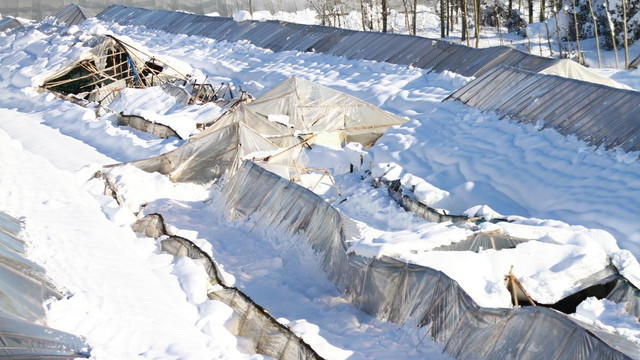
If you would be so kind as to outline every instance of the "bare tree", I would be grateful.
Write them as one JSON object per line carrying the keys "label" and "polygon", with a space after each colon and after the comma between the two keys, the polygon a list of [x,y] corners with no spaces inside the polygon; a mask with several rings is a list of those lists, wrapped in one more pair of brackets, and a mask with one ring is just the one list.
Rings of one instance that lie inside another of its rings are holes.
{"label": "bare tree", "polygon": [[540,22],[544,22],[545,20],[545,13],[546,7],[545,0],[540,0],[540,11],[539,20]]}
{"label": "bare tree", "polygon": [[466,39],[467,45],[468,46],[470,46],[468,30],[468,18],[467,20],[468,7],[467,0],[462,0],[462,28],[461,41],[465,41]]}
{"label": "bare tree", "polygon": [[528,0],[528,12],[529,22],[530,24],[534,22],[533,18],[534,6],[534,0]]}
{"label": "bare tree", "polygon": [[363,31],[366,31],[366,17],[365,13],[364,0],[360,0],[361,13],[362,21],[362,25]]}
{"label": "bare tree", "polygon": [[594,29],[595,39],[597,52],[598,60],[598,67],[601,68],[602,66],[600,50],[599,44],[598,27],[597,18],[593,9],[592,5],[591,0],[587,0],[590,11],[592,17]]}
{"label": "bare tree", "polygon": [[555,23],[558,41],[558,44],[559,58],[563,58],[562,51],[562,38],[559,23],[559,13],[556,0],[553,0],[553,8],[555,16]]}
{"label": "bare tree", "polygon": [[626,1],[622,0],[623,16],[623,29],[624,39],[625,61],[625,69],[629,69],[629,63],[628,42],[628,35],[627,22],[627,18]]}
{"label": "bare tree", "polygon": [[613,21],[612,21],[609,9],[609,5],[608,0],[604,0],[605,13],[608,21],[611,33],[612,41],[613,45],[616,64],[616,68],[620,67],[619,66],[619,62],[617,50],[617,42],[615,34],[615,29]]}
{"label": "bare tree", "polygon": [[412,22],[413,34],[416,35],[417,33],[417,0],[414,0],[413,3],[413,24]]}
{"label": "bare tree", "polygon": [[381,0],[382,10],[382,32],[386,33],[387,31],[388,10],[388,0]]}
{"label": "bare tree", "polygon": [[475,47],[478,48],[479,46],[479,42],[480,36],[479,32],[480,26],[480,0],[473,0],[474,2],[474,19]]}
{"label": "bare tree", "polygon": [[572,0],[573,10],[574,19],[575,31],[575,35],[577,48],[578,56],[578,63],[581,63],[581,58],[580,37],[579,31],[577,14],[576,5],[576,1]]}
{"label": "bare tree", "polygon": [[445,26],[446,28],[445,21],[445,0],[441,0],[439,1],[440,5],[440,20],[441,34],[441,38],[445,38],[446,33],[445,32]]}

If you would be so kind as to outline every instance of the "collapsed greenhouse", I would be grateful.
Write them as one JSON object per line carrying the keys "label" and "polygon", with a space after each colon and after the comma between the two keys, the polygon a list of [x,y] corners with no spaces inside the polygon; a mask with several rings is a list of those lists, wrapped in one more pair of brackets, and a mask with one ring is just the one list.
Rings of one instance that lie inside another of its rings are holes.
{"label": "collapsed greenhouse", "polygon": [[91,50],[84,53],[65,68],[47,78],[42,85],[45,90],[64,95],[70,95],[80,99],[84,99],[106,105],[112,101],[120,90],[127,87],[147,87],[180,80],[186,81],[186,77],[152,56],[146,54],[110,35],[96,37],[87,43]]}
{"label": "collapsed greenhouse", "polygon": [[304,147],[310,145],[339,146],[347,142],[359,142],[365,146],[369,146],[382,135],[388,127],[402,124],[407,120],[391,114],[359,99],[300,78],[291,77],[253,101],[242,104],[232,111],[224,115],[203,132],[193,137],[183,146],[160,156],[131,163],[146,171],[168,174],[173,181],[205,183],[219,178],[227,171],[231,176],[245,159],[252,160],[287,179],[300,179],[301,173],[307,172]]}
{"label": "collapsed greenhouse", "polygon": [[[349,251],[348,243],[361,236],[355,223],[316,194],[294,183],[306,170],[305,147],[319,145],[338,148],[350,141],[370,146],[389,128],[407,121],[358,99],[293,76],[253,102],[240,104],[178,149],[153,158],[132,162],[144,171],[166,173],[173,181],[205,183],[229,176],[221,191],[229,218],[241,220],[249,218],[261,227],[285,229],[285,233],[315,250],[329,278],[349,301],[378,319],[419,327],[442,345],[445,351],[458,358],[550,358],[559,359],[590,358],[633,359],[640,351],[639,345],[566,315],[589,295],[625,304],[627,313],[640,317],[640,291],[611,265],[581,281],[571,294],[555,304],[538,304],[510,272],[509,279],[515,307],[498,309],[480,306],[455,280],[441,271],[389,257],[368,257]],[[320,51],[350,57],[410,64],[439,71],[450,70],[479,77],[452,95],[454,99],[482,109],[506,114],[515,120],[534,122],[542,118],[549,125],[572,134],[578,129],[586,141],[636,151],[634,117],[613,114],[619,121],[600,129],[605,105],[624,103],[630,115],[638,111],[633,93],[537,73],[571,72],[571,66],[501,48],[483,52],[430,40],[427,55],[413,53],[414,47],[426,41],[410,37],[396,54],[383,46],[388,37],[274,22],[240,24],[217,18],[203,19],[194,15],[112,7],[100,16],[122,17],[117,21],[128,21],[125,13],[156,21],[159,13],[180,20],[171,24],[200,35],[215,28],[223,39],[264,39],[260,46],[282,50],[289,49],[279,36],[306,42],[294,49],[305,51]],[[242,292],[224,284],[211,257],[188,240],[169,233],[162,217],[138,222],[133,228],[154,238],[164,236],[161,247],[170,254],[202,260],[209,276],[208,297],[224,302],[236,310],[242,319],[232,325],[234,334],[254,340],[258,352],[278,359],[320,359],[312,348]],[[99,51],[48,79],[45,86],[48,90],[80,94],[92,100],[105,102],[121,86],[152,86],[164,79],[156,63],[143,56],[136,60],[135,50],[111,36],[98,40]],[[566,92],[587,90],[586,103],[604,97],[613,101],[587,107],[595,117],[585,122],[577,117],[586,115],[566,104],[536,109],[534,100],[505,85],[508,78],[519,89],[541,89],[535,96],[553,99]],[[478,231],[464,240],[437,247],[431,251],[474,251],[511,249],[530,240],[519,237]],[[404,207],[430,221],[461,223],[486,220],[438,212],[390,185],[388,194]],[[69,350],[64,356],[85,356],[81,340],[68,336]],[[517,94],[493,105],[496,90]],[[375,44],[365,50],[354,47],[352,43]],[[495,66],[499,63],[515,64],[518,69]],[[452,60],[455,56],[471,60],[456,64]],[[537,111],[523,115],[510,109]],[[22,303],[40,305],[43,298]],[[24,312],[30,314],[41,310],[37,306]],[[10,330],[22,327],[9,321]],[[38,332],[25,326],[31,337]],[[264,37],[265,28],[275,35]],[[575,77],[592,76],[581,71]],[[351,38],[337,48],[342,38]],[[46,291],[56,290],[45,283]],[[482,91],[495,91],[491,97]],[[300,34],[289,33],[294,27]]]}

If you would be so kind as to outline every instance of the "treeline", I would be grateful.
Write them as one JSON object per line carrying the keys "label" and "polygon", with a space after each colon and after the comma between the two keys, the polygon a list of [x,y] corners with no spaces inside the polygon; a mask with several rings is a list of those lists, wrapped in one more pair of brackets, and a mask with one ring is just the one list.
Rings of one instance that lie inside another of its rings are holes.
{"label": "treeline", "polygon": [[[557,46],[558,56],[568,58],[568,53],[576,50],[580,60],[580,39],[596,38],[599,67],[601,64],[600,48],[616,51],[616,63],[618,49],[625,48],[625,69],[629,64],[628,47],[640,37],[640,0],[620,0],[345,0],[307,0],[320,17],[322,24],[330,26],[346,27],[348,15],[359,13],[361,30],[389,32],[396,31],[391,25],[389,20],[391,14],[403,16],[405,31],[410,34],[419,33],[418,18],[420,14],[429,13],[437,16],[440,23],[440,36],[444,38],[454,31],[459,31],[461,39],[469,45],[479,47],[480,33],[481,27],[495,27],[499,34],[503,29],[527,37],[526,28],[528,24],[541,21],[547,29],[547,40],[552,37]],[[575,45],[563,46],[569,42],[575,42]]]}

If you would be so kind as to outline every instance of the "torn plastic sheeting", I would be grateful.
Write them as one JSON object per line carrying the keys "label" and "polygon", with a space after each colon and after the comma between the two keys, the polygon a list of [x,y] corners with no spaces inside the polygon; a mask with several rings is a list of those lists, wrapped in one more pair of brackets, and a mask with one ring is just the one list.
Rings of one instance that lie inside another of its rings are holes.
{"label": "torn plastic sheeting", "polygon": [[252,339],[256,352],[279,360],[323,360],[318,354],[289,328],[281,324],[269,314],[267,310],[256,303],[248,296],[235,287],[230,287],[225,284],[214,260],[190,240],[177,236],[171,235],[161,214],[154,213],[146,216],[132,225],[134,231],[150,237],[158,238],[165,237],[161,242],[162,250],[178,257],[187,257],[201,261],[209,277],[210,285],[207,290],[209,299],[220,301],[231,307],[238,316],[229,329],[234,335]]}
{"label": "torn plastic sheeting", "polygon": [[[456,100],[484,111],[492,111],[516,121],[534,124],[542,120],[545,127],[553,128],[565,136],[574,135],[579,139],[595,146],[603,146],[609,149],[618,147],[627,152],[640,150],[640,93],[551,75],[536,74],[513,68],[501,66],[497,67],[453,93],[445,100]],[[572,101],[567,101],[567,96],[572,94]]]}
{"label": "torn plastic sheeting", "polygon": [[[292,236],[307,242],[318,254],[324,270],[342,293],[353,303],[365,311],[382,319],[402,324],[406,322],[428,327],[430,336],[445,346],[446,351],[462,358],[476,358],[504,359],[510,356],[563,359],[573,359],[576,353],[584,354],[586,359],[592,356],[615,359],[627,359],[640,353],[640,347],[617,335],[608,336],[608,344],[583,325],[554,310],[540,307],[533,308],[487,309],[479,307],[456,282],[441,272],[426,267],[408,264],[388,257],[372,259],[346,253],[348,238],[357,235],[348,224],[349,220],[341,215],[321,198],[304,188],[283,179],[250,162],[245,162],[222,191],[230,217],[242,220],[249,217],[258,225],[284,229]],[[477,356],[480,349],[482,356]]]}

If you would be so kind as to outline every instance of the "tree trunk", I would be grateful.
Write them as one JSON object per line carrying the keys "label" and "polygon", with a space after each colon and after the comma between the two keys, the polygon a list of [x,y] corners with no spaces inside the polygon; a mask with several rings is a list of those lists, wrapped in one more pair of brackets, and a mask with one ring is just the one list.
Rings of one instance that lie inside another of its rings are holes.
{"label": "tree trunk", "polygon": [[[454,30],[454,9],[455,7],[453,1],[458,1],[456,0],[449,0],[449,18],[448,16],[449,22],[449,29],[452,33]],[[449,34],[450,33],[446,34],[449,35]]]}
{"label": "tree trunk", "polygon": [[534,22],[533,17],[534,7],[533,0],[528,0],[528,4],[529,22],[530,24]]}
{"label": "tree trunk", "polygon": [[451,7],[451,3],[449,0],[445,0],[444,7],[444,11],[446,15],[444,25],[446,35],[449,36],[449,23],[451,20],[451,18],[449,16],[449,10]]}
{"label": "tree trunk", "polygon": [[[497,31],[499,35],[500,43],[500,45],[504,45],[502,33],[501,29],[500,16],[499,10],[500,10],[498,6],[495,6],[494,11],[494,12],[496,15],[496,23]],[[530,45],[529,43],[529,47],[530,49]]]}
{"label": "tree trunk", "polygon": [[512,17],[511,16],[511,14],[513,7],[513,0],[509,0],[508,3],[508,18]]}
{"label": "tree trunk", "polygon": [[576,43],[578,55],[578,63],[581,63],[581,50],[580,45],[578,20],[577,18],[576,1],[572,0],[573,10],[574,15],[575,33]]}
{"label": "tree trunk", "polygon": [[547,22],[545,22],[546,32],[547,36],[548,46],[550,52],[550,56],[553,57],[553,52],[550,40],[550,36]]}
{"label": "tree trunk", "polygon": [[628,42],[628,38],[627,19],[626,0],[622,0],[623,16],[623,23],[624,39],[625,61],[625,69],[629,69],[629,63]]}
{"label": "tree trunk", "polygon": [[599,45],[598,26],[597,19],[592,6],[591,0],[587,0],[592,18],[594,27],[595,40],[597,52],[598,60],[598,67],[600,68],[602,67],[600,49]]}
{"label": "tree trunk", "polygon": [[381,0],[382,8],[382,23],[383,30],[382,30],[385,34],[387,31],[387,23],[388,11],[388,7],[387,0]]}
{"label": "tree trunk", "polygon": [[440,16],[441,34],[441,38],[445,38],[446,33],[445,32],[445,4],[444,0],[440,0]]}
{"label": "tree trunk", "polygon": [[252,0],[249,0],[249,10],[252,20],[253,18],[253,11]]}
{"label": "tree trunk", "polygon": [[413,3],[413,21],[412,25],[413,29],[413,34],[416,35],[417,33],[417,0],[414,0]]}
{"label": "tree trunk", "polygon": [[363,31],[366,31],[366,20],[364,4],[364,0],[360,0],[361,12],[362,21],[362,25]]}
{"label": "tree trunk", "polygon": [[558,44],[559,58],[563,58],[562,51],[562,41],[559,23],[559,12],[557,6],[557,1],[553,0],[553,8],[555,16],[555,23],[558,41]]}
{"label": "tree trunk", "polygon": [[468,22],[467,15],[468,7],[467,0],[462,0],[462,28],[461,41],[465,41],[466,39],[467,45],[468,46],[469,46],[468,29]]}
{"label": "tree trunk", "polygon": [[604,0],[604,3],[605,11],[609,25],[611,33],[612,41],[613,45],[616,64],[616,70],[619,66],[619,62],[617,50],[617,43],[615,34],[615,30],[613,21],[612,21],[609,9],[609,5],[608,0]]}
{"label": "tree trunk", "polygon": [[480,0],[474,0],[474,21],[475,27],[474,25],[475,39],[475,47],[477,48],[479,47],[480,33],[479,34],[480,26]]}
{"label": "tree trunk", "polygon": [[540,0],[540,13],[539,18],[540,22],[544,22],[545,20],[545,9],[546,7],[545,0]]}
{"label": "tree trunk", "polygon": [[408,8],[407,7],[407,1],[409,0],[403,0],[402,5],[403,3],[404,11],[405,26],[409,32],[410,35],[413,35],[411,31],[412,29],[409,18],[410,12]]}

